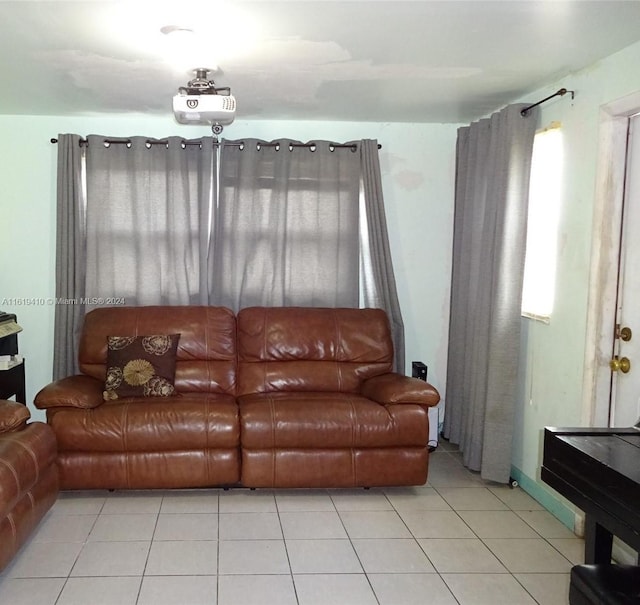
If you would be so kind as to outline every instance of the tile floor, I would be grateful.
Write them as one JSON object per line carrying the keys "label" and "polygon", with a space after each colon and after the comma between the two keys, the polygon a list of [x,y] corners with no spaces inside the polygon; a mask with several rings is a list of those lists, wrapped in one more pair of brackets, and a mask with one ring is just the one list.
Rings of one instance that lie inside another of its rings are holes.
{"label": "tile floor", "polygon": [[79,492],[62,494],[32,537],[0,577],[0,605],[446,605],[519,604],[566,605],[570,566],[582,561],[583,542],[521,490],[486,483],[462,467],[459,454],[443,442],[431,458],[429,481],[425,487],[370,490],[221,490],[154,492]]}

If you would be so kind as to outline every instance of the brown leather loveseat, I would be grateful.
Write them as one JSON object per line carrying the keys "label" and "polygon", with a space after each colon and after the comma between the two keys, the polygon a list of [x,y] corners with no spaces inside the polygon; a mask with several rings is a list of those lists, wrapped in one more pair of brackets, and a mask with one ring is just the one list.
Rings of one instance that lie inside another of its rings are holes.
{"label": "brown leather loveseat", "polygon": [[54,503],[58,494],[58,478],[56,464],[56,445],[53,431],[45,424],[41,422],[27,423],[31,414],[25,405],[11,401],[0,400],[0,571],[4,568],[21,546],[25,543],[31,532]]}
{"label": "brown leather loveseat", "polygon": [[[79,351],[80,374],[47,385],[36,397],[35,406],[47,410],[47,419],[58,440],[58,463],[62,488],[155,488],[220,486],[271,487],[338,487],[424,484],[428,473],[428,420],[426,408],[439,402],[438,392],[428,383],[391,372],[393,349],[387,315],[378,309],[246,308],[236,315],[222,307],[113,307],[94,310],[86,315]],[[158,338],[164,351],[170,344],[165,335],[178,335],[174,387],[158,377],[163,396],[107,396],[112,378],[121,379],[106,362],[112,348],[128,345],[135,337]]]}

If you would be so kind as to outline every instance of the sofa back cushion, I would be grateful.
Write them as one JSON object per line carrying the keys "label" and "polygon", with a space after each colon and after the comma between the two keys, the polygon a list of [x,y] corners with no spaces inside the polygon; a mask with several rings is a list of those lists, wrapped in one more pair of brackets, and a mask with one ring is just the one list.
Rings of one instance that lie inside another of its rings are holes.
{"label": "sofa back cushion", "polygon": [[108,336],[138,336],[164,334],[180,334],[176,357],[175,387],[177,392],[207,392],[235,394],[236,368],[236,326],[234,314],[228,308],[197,306],[149,306],[145,307],[108,307],[95,309],[86,314],[79,349],[79,365],[82,373],[105,380]]}
{"label": "sofa back cushion", "polygon": [[314,391],[357,392],[363,379],[392,371],[393,347],[388,320],[385,312],[379,309],[345,309],[282,307],[277,308],[254,307],[241,310],[238,314],[238,395],[283,391]]}

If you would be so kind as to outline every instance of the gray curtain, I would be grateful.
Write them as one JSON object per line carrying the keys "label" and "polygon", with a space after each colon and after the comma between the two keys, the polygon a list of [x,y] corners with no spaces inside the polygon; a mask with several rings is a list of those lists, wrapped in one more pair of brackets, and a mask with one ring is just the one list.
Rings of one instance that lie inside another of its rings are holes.
{"label": "gray curtain", "polygon": [[444,422],[444,436],[460,446],[465,466],[480,472],[484,479],[506,483],[510,475],[514,410],[520,345],[520,318],[525,249],[529,178],[537,115],[533,110],[524,117],[519,114],[524,105],[512,105],[490,117],[458,130],[451,307],[446,395],[447,412]]}
{"label": "gray curtain", "polygon": [[156,304],[207,304],[206,261],[206,247],[200,244],[209,231],[214,200],[216,167],[213,139],[209,137],[192,141],[172,136],[160,143],[144,137],[131,137],[125,142],[106,144],[104,136],[92,135],[88,137],[87,164],[87,253],[86,296],[98,302],[86,306],[86,310],[107,304],[145,305]]}
{"label": "gray curtain", "polygon": [[84,296],[86,246],[85,227],[85,214],[86,204],[83,173],[84,151],[80,144],[80,136],[73,134],[58,134],[57,176],[57,214],[56,251],[56,295],[54,335],[53,380],[77,373],[78,367],[75,345],[79,337],[85,310],[77,299]]}
{"label": "gray curtain", "polygon": [[359,156],[350,148],[336,147],[325,141],[318,141],[313,148],[287,139],[271,143],[254,139],[239,141],[223,141],[220,163],[220,191],[210,256],[211,269],[210,304],[223,305],[235,310],[254,305],[274,306],[357,307],[359,294],[358,276]]}
{"label": "gray curtain", "polygon": [[365,210],[362,214],[360,239],[361,249],[361,270],[363,305],[368,307],[385,309],[390,320],[395,351],[394,368],[397,372],[405,374],[405,364],[404,326],[398,299],[389,244],[382,189],[377,140],[362,140],[359,146],[362,170],[363,199]]}
{"label": "gray curtain", "polygon": [[[362,295],[364,305],[384,308],[390,317],[396,349],[396,368],[404,372],[404,334],[390,258],[376,141],[366,141],[341,146],[322,140],[311,146],[287,139],[272,143],[252,139],[222,142],[221,152],[210,136],[190,142],[174,136],[157,142],[141,136],[115,140],[92,134],[82,148],[78,135],[59,135],[57,297],[77,300],[79,304],[56,306],[55,376],[60,378],[77,372],[77,342],[85,312],[99,305],[183,304],[224,305],[236,310],[249,305],[359,307],[361,294],[359,274],[363,274]],[[360,268],[360,252],[368,258]],[[82,170],[84,150],[86,173]]]}

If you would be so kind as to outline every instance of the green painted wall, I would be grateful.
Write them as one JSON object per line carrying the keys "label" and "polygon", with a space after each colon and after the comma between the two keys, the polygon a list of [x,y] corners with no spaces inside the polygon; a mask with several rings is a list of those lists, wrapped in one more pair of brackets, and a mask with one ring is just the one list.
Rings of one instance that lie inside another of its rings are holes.
{"label": "green painted wall", "polygon": [[[238,121],[224,130],[225,138],[255,137],[270,140],[284,137],[302,140],[327,139],[339,142],[365,138],[378,139],[382,146],[380,157],[390,239],[400,300],[406,328],[407,371],[412,360],[421,360],[428,364],[430,381],[445,392],[450,260],[452,229],[456,125],[298,122],[277,121],[249,122]],[[51,380],[54,308],[41,300],[55,297],[55,229],[56,147],[49,140],[61,132],[72,132],[84,135],[94,133],[113,136],[144,135],[159,137],[176,134],[189,138],[211,134],[208,127],[181,126],[174,122],[167,99],[167,117],[127,116],[63,117],[49,116],[0,116],[0,155],[3,159],[1,170],[3,189],[0,199],[0,221],[4,228],[2,268],[0,272],[0,309],[17,314],[24,331],[20,336],[20,351],[26,356],[27,396],[31,401],[38,390]],[[35,304],[9,304],[5,299],[35,300]],[[34,417],[44,418],[39,411],[34,410]]]}
{"label": "green painted wall", "polygon": [[[583,392],[591,254],[597,166],[601,107],[640,90],[640,42],[579,72],[552,83],[524,97],[522,101],[538,101],[562,87],[575,91],[574,101],[567,95],[542,105],[539,126],[544,127],[555,121],[561,122],[564,135],[565,162],[563,174],[563,204],[561,210],[555,308],[549,325],[523,319],[522,357],[525,361],[521,370],[513,459],[516,474],[521,473],[535,485],[531,490],[547,492],[538,497],[541,501],[549,496],[562,500],[539,480],[542,455],[542,435],[544,426],[581,426],[584,408],[590,405],[591,394]],[[566,520],[565,513],[557,515]]]}

